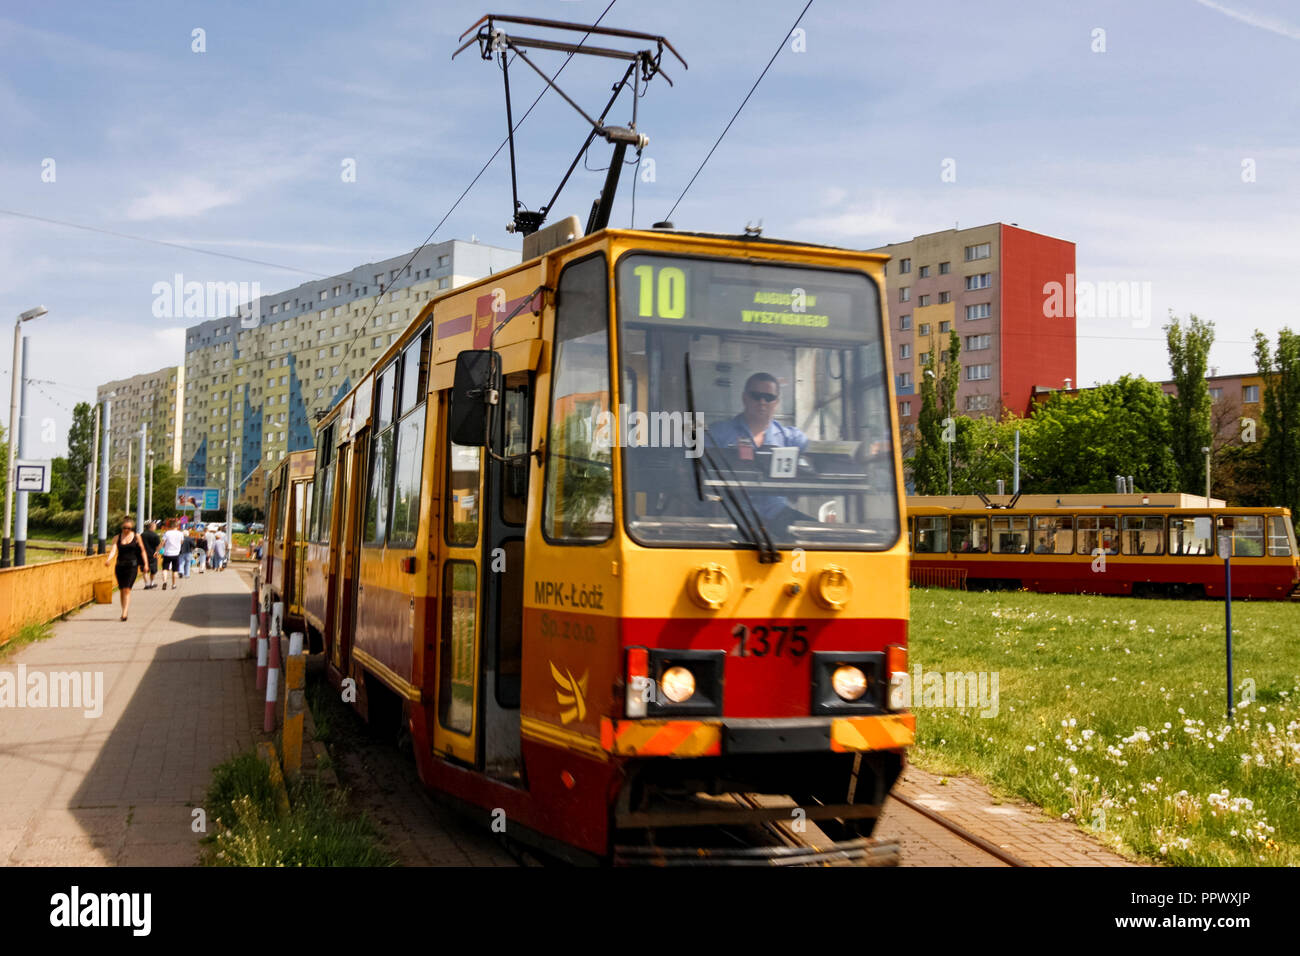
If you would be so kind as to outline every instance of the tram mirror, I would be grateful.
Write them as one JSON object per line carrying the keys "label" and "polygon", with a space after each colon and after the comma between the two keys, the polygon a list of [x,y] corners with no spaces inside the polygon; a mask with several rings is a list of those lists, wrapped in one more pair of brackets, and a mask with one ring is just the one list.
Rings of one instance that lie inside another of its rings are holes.
{"label": "tram mirror", "polygon": [[499,355],[494,350],[467,350],[459,353],[457,357],[451,404],[449,429],[452,442],[465,446],[484,446],[486,437],[486,418],[489,406],[499,401],[501,382]]}

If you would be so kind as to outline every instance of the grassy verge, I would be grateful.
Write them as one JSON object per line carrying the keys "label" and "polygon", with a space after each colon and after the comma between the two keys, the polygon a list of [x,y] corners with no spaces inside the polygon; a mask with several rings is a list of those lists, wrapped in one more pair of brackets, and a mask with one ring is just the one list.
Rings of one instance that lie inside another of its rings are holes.
{"label": "grassy verge", "polygon": [[342,791],[328,790],[308,778],[288,786],[291,809],[286,814],[277,808],[277,792],[271,778],[270,767],[253,752],[246,752],[215,768],[205,807],[214,832],[204,840],[203,863],[209,866],[388,866],[394,862],[381,847],[376,833],[367,818],[350,814]]}
{"label": "grassy verge", "polygon": [[1234,676],[1239,706],[1234,723],[1227,722],[1223,610],[1222,603],[1011,593],[976,593],[917,588],[912,593],[911,666],[929,672],[986,672],[998,674],[997,716],[982,717],[978,708],[918,706],[917,764],[940,773],[968,772],[1092,831],[1108,845],[1149,859],[1182,865],[1295,865],[1300,863],[1300,660],[1297,650],[1300,609],[1287,602],[1234,602]]}
{"label": "grassy verge", "polygon": [[45,640],[53,636],[53,622],[32,622],[23,626],[12,638],[0,645],[0,661],[4,660],[7,656],[23,646]]}

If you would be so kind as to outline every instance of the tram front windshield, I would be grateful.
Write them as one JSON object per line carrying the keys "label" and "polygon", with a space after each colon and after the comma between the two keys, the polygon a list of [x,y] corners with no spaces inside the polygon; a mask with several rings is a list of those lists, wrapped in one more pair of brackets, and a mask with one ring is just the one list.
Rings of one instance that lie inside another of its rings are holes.
{"label": "tram front windshield", "polygon": [[625,517],[628,533],[643,545],[882,550],[893,546],[900,531],[879,291],[863,272],[640,254],[623,257],[617,270],[621,394],[611,438],[622,446]]}

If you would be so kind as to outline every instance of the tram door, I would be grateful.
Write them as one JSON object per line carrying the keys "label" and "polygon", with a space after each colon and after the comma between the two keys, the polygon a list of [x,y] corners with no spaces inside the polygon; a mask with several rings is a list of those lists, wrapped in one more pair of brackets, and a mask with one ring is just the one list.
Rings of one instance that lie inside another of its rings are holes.
{"label": "tram door", "polygon": [[335,541],[337,560],[331,592],[337,596],[332,620],[331,657],[333,665],[347,676],[355,601],[357,547],[355,533],[357,504],[354,493],[358,456],[353,449],[364,447],[364,443],[354,440],[339,448],[334,495],[339,515]]}
{"label": "tram door", "polygon": [[[434,736],[434,749],[510,782],[522,783],[519,728],[524,564],[523,532],[527,505],[532,387],[527,372],[507,375],[499,414],[493,417],[494,449],[507,461],[496,461],[481,448],[445,443],[444,560],[442,570],[438,652],[438,718]],[[445,399],[441,434],[447,435]]]}

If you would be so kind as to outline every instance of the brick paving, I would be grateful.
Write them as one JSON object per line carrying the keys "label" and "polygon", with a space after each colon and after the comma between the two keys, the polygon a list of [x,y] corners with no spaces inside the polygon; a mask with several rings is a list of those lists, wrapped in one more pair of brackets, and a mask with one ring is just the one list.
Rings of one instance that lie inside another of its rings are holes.
{"label": "brick paving", "polygon": [[[984,839],[1031,866],[1139,866],[1110,850],[1071,822],[1050,818],[1037,806],[1019,800],[995,797],[984,785],[969,777],[941,777],[909,765],[895,787],[895,791],[938,813],[969,832]],[[898,839],[902,847],[903,865],[922,866],[1001,866],[1005,864],[908,807],[893,801],[887,803],[876,831],[877,837]]]}
{"label": "brick paving", "polygon": [[0,668],[17,676],[20,664],[28,672],[87,672],[102,674],[103,713],[87,718],[84,708],[7,708],[0,710],[0,865],[191,865],[197,862],[199,834],[192,831],[192,809],[201,805],[213,766],[252,746],[260,730],[262,705],[255,690],[253,662],[247,660],[249,589],[240,575],[229,572],[193,575],[176,591],[134,589],[130,619],[121,623],[116,594],[112,605],[90,605],[54,627],[54,637],[9,653]]}

